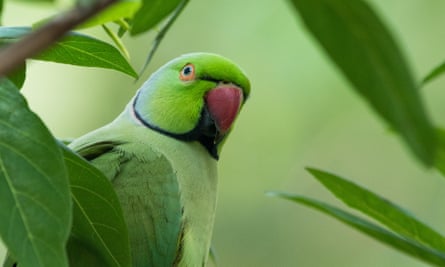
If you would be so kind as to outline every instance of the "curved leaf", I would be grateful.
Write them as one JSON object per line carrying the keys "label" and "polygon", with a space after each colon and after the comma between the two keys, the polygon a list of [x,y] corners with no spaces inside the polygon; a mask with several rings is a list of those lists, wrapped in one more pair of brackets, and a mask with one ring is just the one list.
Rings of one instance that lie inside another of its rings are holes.
{"label": "curved leaf", "polygon": [[352,84],[357,92],[361,94],[371,105],[405,140],[417,157],[426,165],[432,165],[434,160],[436,137],[434,131],[423,107],[417,86],[406,61],[390,32],[371,8],[363,0],[291,0],[299,12],[307,28],[321,45],[326,52]]}
{"label": "curved leaf", "polygon": [[82,66],[107,68],[117,70],[136,78],[137,74],[122,55],[114,46],[102,41],[88,36],[74,33],[71,33],[55,44],[49,49],[34,57],[35,59]]}
{"label": "curved leaf", "polygon": [[3,0],[0,0],[0,26],[2,24],[3,12],[3,4],[4,6]]}
{"label": "curved leaf", "polygon": [[[97,26],[102,25],[109,22],[119,21],[126,18],[132,18],[136,12],[141,6],[141,0],[121,0],[94,16],[89,19],[83,23],[76,27],[76,29],[82,29],[89,28]],[[37,28],[51,21],[57,17],[57,15],[53,15],[33,23],[33,28]]]}
{"label": "curved leaf", "polygon": [[111,266],[131,267],[131,262],[130,251],[127,228],[122,213],[119,201],[111,184],[105,176],[98,170],[86,161],[75,154],[62,144],[60,144],[63,148],[64,156],[70,179],[70,183],[73,201],[73,225],[70,240],[68,246],[68,251],[70,258],[70,267],[97,266]]}
{"label": "curved leaf", "polygon": [[[39,60],[90,67],[97,67],[117,70],[136,78],[137,74],[120,52],[113,46],[100,40],[82,34],[74,33],[69,33],[68,35],[48,49],[33,58]],[[20,38],[29,33],[33,29],[26,27],[0,27],[0,45],[4,45],[16,41]]]}
{"label": "curved leaf", "polygon": [[445,73],[445,62],[437,66],[426,75],[423,80],[422,83],[425,84],[437,78]]}
{"label": "curved leaf", "polygon": [[130,30],[131,35],[136,35],[147,31],[153,27],[163,19],[169,14],[180,4],[181,0],[142,0],[142,6],[134,16],[131,31]]}
{"label": "curved leaf", "polygon": [[310,168],[307,170],[321,183],[337,197],[349,206],[362,212],[377,220],[398,234],[440,251],[445,252],[445,238],[440,234],[428,226],[417,219],[412,215],[383,197],[377,195],[370,191],[340,177],[326,172]]}
{"label": "curved leaf", "polygon": [[439,145],[437,154],[436,158],[435,167],[441,172],[444,177],[445,175],[445,129],[437,128],[436,130],[438,137]]}
{"label": "curved leaf", "polygon": [[268,195],[277,196],[301,204],[305,205],[322,212],[354,228],[379,241],[383,243],[399,250],[411,256],[432,264],[440,266],[445,266],[445,254],[425,246],[405,237],[401,237],[385,229],[365,220],[339,209],[322,202],[305,197],[286,193],[276,192],[272,192]]}
{"label": "curved leaf", "polygon": [[81,28],[79,29],[92,27],[104,24],[110,22],[119,20],[125,18],[132,18],[136,12],[141,6],[141,0],[122,0],[111,6],[97,15],[91,18],[77,27],[77,28]]}
{"label": "curved leaf", "polygon": [[53,2],[56,0],[16,0],[14,1],[27,2],[33,2],[31,3],[40,2]]}
{"label": "curved leaf", "polygon": [[28,107],[26,102],[17,89],[10,81],[3,78],[0,82],[0,235],[13,257],[24,267],[52,267],[68,266],[68,262],[65,247],[71,224],[71,206],[67,172],[62,158],[62,154],[55,140],[41,121]]}

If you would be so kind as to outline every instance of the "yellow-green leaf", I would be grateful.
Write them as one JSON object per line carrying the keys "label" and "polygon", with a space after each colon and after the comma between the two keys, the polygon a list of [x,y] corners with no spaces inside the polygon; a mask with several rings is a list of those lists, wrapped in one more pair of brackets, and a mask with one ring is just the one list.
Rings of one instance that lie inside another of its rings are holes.
{"label": "yellow-green leaf", "polygon": [[107,9],[78,26],[77,28],[87,28],[96,26],[101,25],[106,23],[120,20],[126,18],[132,18],[136,12],[141,6],[141,0],[121,0]]}

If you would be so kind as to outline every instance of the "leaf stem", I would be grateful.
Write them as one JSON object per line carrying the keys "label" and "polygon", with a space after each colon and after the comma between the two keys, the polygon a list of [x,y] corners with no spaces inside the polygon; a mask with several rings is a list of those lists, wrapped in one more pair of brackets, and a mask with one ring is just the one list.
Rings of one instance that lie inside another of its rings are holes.
{"label": "leaf stem", "polygon": [[130,30],[130,26],[126,20],[124,19],[120,19],[113,22],[115,23],[126,30],[126,31]]}
{"label": "leaf stem", "polygon": [[189,0],[182,0],[173,12],[173,13],[166,23],[161,29],[155,38],[152,44],[152,46],[145,62],[139,74],[139,77],[141,77],[143,73],[146,69],[154,55],[158,47],[162,41],[165,35],[170,28],[184,9],[187,4],[188,4]]}
{"label": "leaf stem", "polygon": [[124,56],[128,59],[130,58],[130,54],[121,40],[109,27],[104,24],[103,23],[102,27],[107,34],[112,40],[120,51],[124,54]]}

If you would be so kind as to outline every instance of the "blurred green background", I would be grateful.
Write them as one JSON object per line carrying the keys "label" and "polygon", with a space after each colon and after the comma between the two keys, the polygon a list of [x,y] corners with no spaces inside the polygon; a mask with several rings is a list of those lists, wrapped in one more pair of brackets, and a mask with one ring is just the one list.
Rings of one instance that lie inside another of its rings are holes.
{"label": "blurred green background", "polygon": [[[288,1],[229,0],[221,1],[193,0],[168,33],[144,77],[137,82],[122,74],[113,71],[37,62],[29,62],[24,92],[32,109],[40,116],[56,136],[62,138],[76,137],[103,125],[117,116],[149,73],[170,59],[186,52],[203,51],[219,53],[234,60],[246,70],[252,82],[252,94],[241,115],[220,159],[220,181],[217,217],[213,239],[220,266],[407,266],[426,266],[355,231],[321,214],[282,200],[265,197],[264,192],[270,190],[290,191],[321,199],[330,203],[343,207],[304,170],[305,166],[316,167],[342,175],[388,198],[406,208],[439,231],[445,234],[445,208],[445,179],[435,171],[426,169],[419,164],[404,145],[353,91],[348,83],[321,51],[319,46],[305,30]],[[445,58],[445,37],[443,33],[445,2],[437,0],[389,0],[370,1],[396,36],[419,79]],[[4,24],[9,26],[28,25],[55,12],[53,6],[6,1]],[[441,78],[422,89],[429,113],[437,125],[445,126],[445,89],[445,79]],[[151,33],[134,39],[125,38],[132,56],[131,62],[137,69],[142,65],[155,33]],[[88,32],[106,38],[100,31]]]}

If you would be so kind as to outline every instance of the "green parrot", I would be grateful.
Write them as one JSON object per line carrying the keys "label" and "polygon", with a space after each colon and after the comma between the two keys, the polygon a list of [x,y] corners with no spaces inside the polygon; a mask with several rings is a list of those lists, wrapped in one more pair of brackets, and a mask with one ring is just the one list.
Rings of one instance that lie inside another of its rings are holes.
{"label": "green parrot", "polygon": [[207,53],[191,53],[179,57],[169,62],[152,74],[117,118],[109,124],[74,140],[69,147],[88,160],[105,174],[112,182],[121,204],[129,231],[129,236],[133,267],[157,266],[205,266],[209,252],[214,221],[217,195],[217,161],[223,144],[231,130],[235,119],[250,93],[250,83],[243,71],[234,63],[219,55]]}

